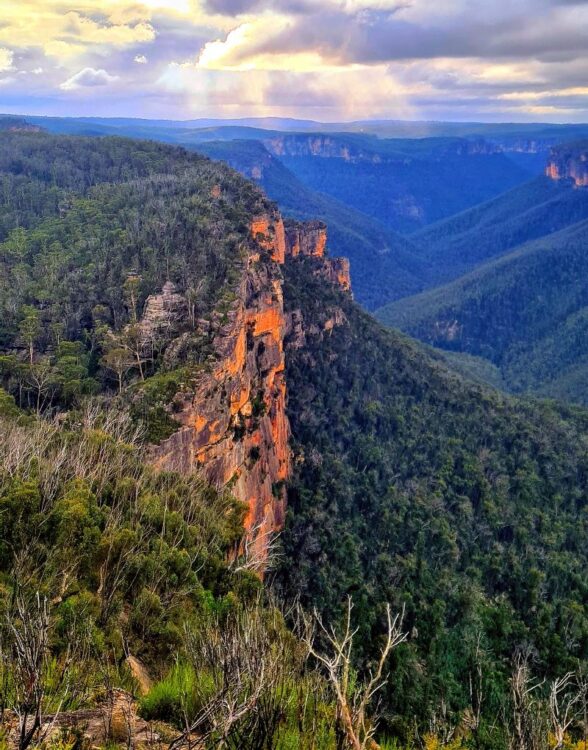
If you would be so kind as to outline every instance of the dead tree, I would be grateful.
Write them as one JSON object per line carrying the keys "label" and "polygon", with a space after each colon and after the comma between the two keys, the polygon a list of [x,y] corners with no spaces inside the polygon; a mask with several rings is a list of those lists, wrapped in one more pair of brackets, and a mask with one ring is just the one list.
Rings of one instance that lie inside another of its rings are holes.
{"label": "dead tree", "polygon": [[551,727],[555,741],[554,750],[564,747],[565,734],[580,716],[584,707],[585,698],[582,684],[577,681],[576,677],[571,671],[561,677],[556,679],[551,683],[549,697],[549,714]]}
{"label": "dead tree", "polygon": [[[74,664],[80,662],[82,640],[74,633],[69,634],[67,651],[53,663],[49,645],[50,631],[50,617],[48,601],[37,593],[30,601],[21,595],[17,596],[13,611],[8,615],[5,628],[6,636],[0,651],[1,667],[7,678],[2,684],[3,695],[0,703],[17,716],[18,734],[16,741],[18,750],[26,750],[33,744],[40,746],[52,733],[62,709],[67,702],[81,695],[85,687],[84,681],[74,668]],[[54,706],[50,716],[45,715],[46,707],[50,703]]]}
{"label": "dead tree", "polygon": [[197,735],[200,744],[224,750],[255,750],[271,747],[271,732],[276,730],[283,709],[282,696],[291,678],[290,666],[276,634],[278,623],[267,623],[262,607],[258,606],[231,613],[223,622],[217,620],[200,630],[186,632],[186,654],[196,673],[206,678],[204,690],[198,682],[192,690],[203,691],[195,697],[202,707],[197,716],[185,716],[185,730],[171,742],[169,750],[190,744],[190,738]]}
{"label": "dead tree", "polygon": [[546,750],[547,730],[542,703],[536,693],[545,682],[531,678],[528,654],[520,652],[515,656],[510,684],[511,692],[511,722],[509,742],[509,750]]}
{"label": "dead tree", "polygon": [[243,539],[236,543],[232,552],[230,566],[233,573],[249,571],[261,577],[276,567],[279,560],[279,534],[272,529],[267,530],[262,522],[252,527],[247,533]]}
{"label": "dead tree", "polygon": [[[376,668],[369,673],[365,682],[351,689],[353,641],[358,629],[353,629],[351,622],[353,605],[352,598],[348,597],[346,614],[342,632],[338,633],[332,626],[326,626],[315,609],[312,619],[302,614],[303,633],[302,637],[309,654],[325,669],[328,680],[335,695],[338,719],[348,746],[354,750],[375,750],[379,747],[374,738],[377,722],[377,716],[367,717],[368,709],[377,693],[383,688],[387,681],[383,674],[385,663],[393,649],[405,641],[409,635],[401,630],[404,616],[404,606],[401,614],[392,617],[390,605],[386,605],[387,625],[387,635]],[[324,652],[317,644],[319,637],[325,643]]]}

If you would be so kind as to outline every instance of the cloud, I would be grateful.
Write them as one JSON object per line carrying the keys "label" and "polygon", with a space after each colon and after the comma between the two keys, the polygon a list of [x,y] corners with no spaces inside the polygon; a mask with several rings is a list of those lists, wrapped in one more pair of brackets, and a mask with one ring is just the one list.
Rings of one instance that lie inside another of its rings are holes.
{"label": "cloud", "polygon": [[[260,33],[242,33],[244,29],[251,29],[251,24],[239,25],[227,35],[225,41],[214,41],[216,59],[226,59],[228,66],[245,65],[250,58],[298,54],[314,51],[326,64],[373,64],[386,62],[441,58],[518,59],[531,58],[553,60],[574,58],[585,53],[588,34],[588,13],[551,10],[539,16],[522,11],[497,13],[495,17],[480,17],[471,13],[451,15],[435,23],[416,21],[402,15],[406,6],[397,6],[392,9],[362,8],[351,11],[341,6],[327,6],[296,17],[276,15],[270,25],[266,19],[259,19]],[[224,56],[219,53],[220,47],[224,47]]]}
{"label": "cloud", "polygon": [[[585,90],[588,65],[588,0],[366,0],[78,0],[21,0],[0,3],[0,71],[29,71],[28,75],[6,75],[2,80],[3,102],[31,101],[43,112],[114,114],[179,117],[266,114],[329,119],[383,117],[455,117],[471,119],[504,116],[518,120],[546,113],[554,119],[588,119],[588,94]],[[43,76],[29,74],[42,68]]]}
{"label": "cloud", "polygon": [[12,51],[6,48],[0,47],[0,72],[10,71],[14,69],[13,64],[14,55]]}
{"label": "cloud", "polygon": [[60,88],[65,91],[70,91],[88,87],[94,87],[105,86],[118,80],[120,76],[111,75],[103,69],[98,69],[86,67],[61,84]]}
{"label": "cloud", "polygon": [[[81,4],[85,11],[67,8],[68,0],[19,0],[19,3],[0,3],[0,44],[19,49],[42,48],[47,55],[60,59],[66,59],[90,50],[103,51],[109,47],[123,47],[153,41],[155,37],[155,30],[149,22],[149,13],[145,8],[138,14],[135,10],[144,3],[127,3],[123,0],[116,6],[115,0],[86,0]],[[135,11],[126,15],[121,12],[124,5]]]}

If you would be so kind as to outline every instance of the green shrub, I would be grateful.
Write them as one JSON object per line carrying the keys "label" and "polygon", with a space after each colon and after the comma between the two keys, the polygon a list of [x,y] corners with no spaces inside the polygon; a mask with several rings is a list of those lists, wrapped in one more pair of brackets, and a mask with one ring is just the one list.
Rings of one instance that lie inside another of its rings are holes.
{"label": "green shrub", "polygon": [[213,689],[213,682],[211,677],[203,673],[197,673],[191,665],[177,661],[165,678],[155,684],[146,696],[142,698],[139,707],[139,713],[145,720],[155,720],[164,721],[182,727],[186,718],[190,721],[196,717]]}

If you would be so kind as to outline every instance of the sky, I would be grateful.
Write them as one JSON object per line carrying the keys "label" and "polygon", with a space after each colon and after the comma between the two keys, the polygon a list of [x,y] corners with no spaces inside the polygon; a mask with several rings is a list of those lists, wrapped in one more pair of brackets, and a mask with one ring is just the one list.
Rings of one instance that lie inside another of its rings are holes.
{"label": "sky", "polygon": [[383,118],[419,120],[588,122],[588,0],[78,0],[0,0],[0,113],[168,118],[279,116],[332,121]]}

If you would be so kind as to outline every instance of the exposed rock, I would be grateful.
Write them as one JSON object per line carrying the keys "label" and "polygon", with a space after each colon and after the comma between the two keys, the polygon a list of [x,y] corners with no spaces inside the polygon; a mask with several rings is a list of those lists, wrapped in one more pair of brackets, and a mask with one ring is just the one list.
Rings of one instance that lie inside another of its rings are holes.
{"label": "exposed rock", "polygon": [[129,655],[126,660],[132,675],[136,681],[140,692],[143,695],[149,692],[153,684],[150,676],[144,664],[136,657],[132,655]]}
{"label": "exposed rock", "polygon": [[[285,326],[281,274],[278,263],[283,262],[285,251],[284,227],[281,217],[257,217],[250,226],[254,243],[238,293],[238,302],[215,340],[217,363],[212,372],[202,378],[194,393],[180,395],[180,401],[175,404],[174,415],[184,427],[154,449],[154,462],[158,467],[186,472],[199,467],[209,481],[219,486],[230,485],[236,497],[248,505],[245,527],[258,539],[261,547],[267,545],[271,532],[279,530],[284,523],[285,483],[290,471],[289,426],[286,414],[286,392],[283,343]],[[269,253],[269,262],[259,262],[262,250]]]}
{"label": "exposed rock", "polygon": [[337,307],[330,310],[329,316],[326,320],[323,325],[323,331],[328,332],[332,331],[336,327],[342,326],[347,322],[347,318],[344,313],[342,309]]}
{"label": "exposed rock", "polygon": [[[287,257],[309,256],[316,265],[316,272],[346,291],[350,290],[349,265],[347,259],[331,259],[324,256],[327,238],[325,225],[320,222],[289,222],[286,229],[278,212],[254,217],[250,226],[252,241],[234,306],[225,318],[213,317],[214,343],[216,355],[211,372],[201,375],[193,391],[176,395],[171,413],[181,424],[180,429],[153,449],[152,460],[161,469],[185,472],[199,469],[209,481],[220,487],[230,486],[235,496],[248,506],[244,525],[255,540],[254,548],[262,557],[272,534],[282,528],[285,509],[285,484],[290,472],[289,424],[286,414],[286,391],[284,341],[287,335],[292,346],[302,346],[306,340],[301,314],[292,313],[288,318],[284,315],[281,266]],[[169,285],[159,294],[148,299],[142,324],[149,330],[170,324],[185,311],[185,300]],[[339,322],[336,315],[323,329],[329,330]]]}
{"label": "exposed rock", "polygon": [[325,252],[327,237],[327,229],[325,224],[319,221],[300,222],[289,220],[285,225],[287,253],[294,258],[300,255],[312,257],[323,257]]}
{"label": "exposed rock", "polygon": [[187,320],[187,302],[183,295],[178,293],[175,286],[171,281],[167,281],[164,285],[160,294],[151,295],[146,299],[143,315],[139,323],[142,335],[146,341],[165,334],[168,339],[171,332]]}
{"label": "exposed rock", "polygon": [[284,262],[286,246],[285,237],[284,222],[280,216],[274,217],[265,215],[254,218],[251,224],[251,234],[262,249],[269,251],[271,259],[280,264]]}
{"label": "exposed rock", "polygon": [[22,118],[9,116],[0,117],[0,131],[16,132],[37,133],[46,132],[45,129],[37,125],[33,124]]}
{"label": "exposed rock", "polygon": [[316,273],[348,293],[351,289],[350,266],[347,258],[333,258],[325,257],[325,252],[327,241],[327,226],[322,222],[316,221],[301,222],[290,220],[285,224],[286,256],[294,258],[301,256],[318,259],[322,262],[317,263]]}
{"label": "exposed rock", "polygon": [[[51,738],[68,729],[82,739],[84,746],[103,747],[110,743],[123,745],[130,748],[136,748],[151,745],[160,745],[161,738],[151,725],[137,715],[137,705],[131,694],[119,689],[113,689],[101,705],[96,708],[65,712],[55,715],[45,715],[41,729],[41,734]],[[3,724],[8,730],[8,745],[17,747],[17,722],[9,719]]]}
{"label": "exposed rock", "polygon": [[560,146],[553,148],[545,172],[546,176],[553,180],[570,180],[577,187],[584,187],[588,186],[588,142],[581,142],[574,144],[570,144],[566,146]]}
{"label": "exposed rock", "polygon": [[325,267],[324,274],[325,278],[335,285],[339,286],[344,291],[351,292],[350,266],[348,258],[339,257],[341,258],[325,259],[328,261]]}
{"label": "exposed rock", "polygon": [[306,345],[306,338],[303,317],[300,310],[295,310],[287,314],[286,318],[285,341],[288,348],[301,349]]}
{"label": "exposed rock", "polygon": [[[395,151],[384,155],[377,147],[372,150],[368,139],[359,141],[351,136],[324,134],[307,134],[294,133],[274,136],[263,140],[263,144],[270,153],[279,157],[312,157],[336,159],[351,163],[392,164],[408,164],[415,158]],[[435,157],[440,159],[450,155],[462,156],[495,154],[501,151],[500,146],[483,139],[465,139],[454,138],[436,148]]]}

